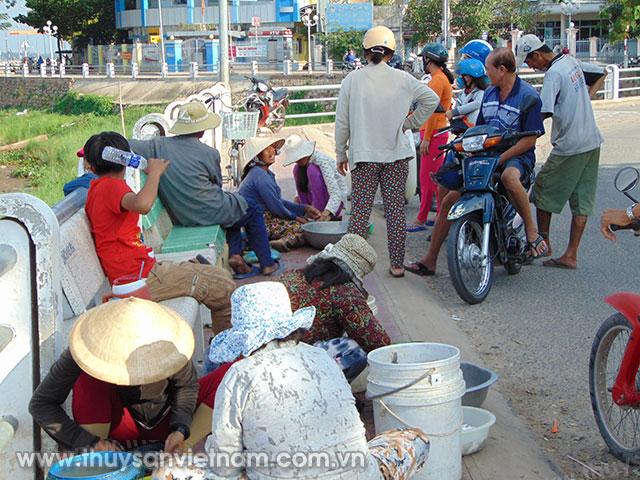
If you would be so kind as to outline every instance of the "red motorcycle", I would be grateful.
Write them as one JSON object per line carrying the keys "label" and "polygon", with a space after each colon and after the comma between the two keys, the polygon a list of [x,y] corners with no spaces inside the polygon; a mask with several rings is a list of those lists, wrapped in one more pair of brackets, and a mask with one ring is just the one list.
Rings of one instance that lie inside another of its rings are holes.
{"label": "red motorcycle", "polygon": [[[605,301],[619,312],[610,317],[602,323],[593,342],[589,365],[589,381],[591,401],[596,421],[601,434],[613,455],[628,464],[640,465],[640,294],[624,292],[606,296]],[[640,175],[635,168],[625,167],[617,175],[615,181],[616,188],[636,203],[636,201],[628,192],[638,184]],[[640,236],[640,222],[635,221],[624,227],[610,225],[611,230],[632,229],[635,236]]]}
{"label": "red motorcycle", "polygon": [[252,112],[259,111],[258,128],[264,126],[270,129],[274,133],[280,130],[284,125],[289,94],[287,89],[282,89],[274,90],[266,80],[250,76],[245,76],[251,83],[246,99],[246,110]]}

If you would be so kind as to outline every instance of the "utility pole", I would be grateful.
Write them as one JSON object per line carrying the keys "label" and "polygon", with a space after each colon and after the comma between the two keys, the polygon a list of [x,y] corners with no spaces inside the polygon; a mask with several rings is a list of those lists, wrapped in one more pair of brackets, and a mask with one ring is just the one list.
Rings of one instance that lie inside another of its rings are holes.
{"label": "utility pole", "polygon": [[166,63],[165,51],[164,36],[163,25],[162,4],[161,6],[162,0],[158,0],[159,18],[159,30],[161,41],[161,53],[162,65],[161,69],[164,68],[164,64]]}
{"label": "utility pole", "polygon": [[442,5],[442,35],[443,43],[448,50],[450,43],[450,19],[449,0],[443,0]]}
{"label": "utility pole", "polygon": [[228,5],[227,0],[220,0],[219,5],[219,25],[218,29],[219,35],[219,51],[221,75],[220,80],[224,83],[229,84],[229,59],[228,57],[229,53],[228,20]]}

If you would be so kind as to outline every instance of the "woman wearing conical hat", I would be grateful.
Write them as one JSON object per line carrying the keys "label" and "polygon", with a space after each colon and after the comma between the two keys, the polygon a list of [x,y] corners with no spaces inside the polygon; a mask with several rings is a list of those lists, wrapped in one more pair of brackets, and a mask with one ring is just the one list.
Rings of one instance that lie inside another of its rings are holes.
{"label": "woman wearing conical hat", "polygon": [[[69,345],[34,392],[28,409],[36,422],[65,450],[91,449],[98,451],[129,449],[143,444],[160,443],[166,452],[180,452],[195,444],[209,433],[215,392],[228,366],[199,379],[192,359],[195,344],[192,329],[176,311],[150,301],[131,297],[105,303],[82,314],[71,329]],[[63,409],[62,405],[73,390],[72,419]]]}
{"label": "woman wearing conical hat", "polygon": [[255,137],[248,139],[245,152],[245,161],[239,193],[244,197],[262,206],[264,213],[264,217],[271,246],[280,251],[286,251],[290,248],[302,246],[304,241],[301,225],[307,222],[305,215],[315,220],[320,219],[321,212],[312,205],[290,202],[282,199],[281,190],[276,181],[274,173],[270,171],[270,167],[275,163],[277,154],[285,143],[284,139],[276,140],[272,139]]}

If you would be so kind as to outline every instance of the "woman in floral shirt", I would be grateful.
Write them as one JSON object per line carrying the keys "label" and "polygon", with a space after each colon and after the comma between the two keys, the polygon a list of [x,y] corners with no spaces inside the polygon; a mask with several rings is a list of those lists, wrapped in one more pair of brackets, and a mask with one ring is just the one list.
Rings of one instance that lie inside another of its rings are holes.
{"label": "woman in floral shirt", "polygon": [[310,306],[316,306],[316,318],[302,341],[312,344],[318,341],[340,337],[345,333],[367,352],[390,344],[390,338],[380,323],[376,320],[367,303],[368,294],[362,283],[363,277],[371,272],[375,266],[377,259],[376,251],[360,236],[353,234],[346,234],[335,245],[329,244],[322,252],[309,258],[306,269],[293,270],[284,273],[277,279],[287,287],[293,309],[298,309]]}

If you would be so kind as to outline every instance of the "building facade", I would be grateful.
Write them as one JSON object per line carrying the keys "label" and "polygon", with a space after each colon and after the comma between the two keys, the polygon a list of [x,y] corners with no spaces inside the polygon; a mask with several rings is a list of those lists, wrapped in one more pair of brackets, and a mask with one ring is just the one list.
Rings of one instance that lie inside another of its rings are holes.
{"label": "building facade", "polygon": [[[161,11],[162,25],[167,55],[166,61],[174,70],[193,61],[211,67],[218,62],[219,0],[115,0],[116,28],[126,30],[134,43],[148,44],[160,42]],[[311,2],[304,0],[265,0],[245,1],[235,0],[229,5],[229,32],[231,39],[230,54],[235,61],[257,60],[263,62],[280,62],[285,59],[300,60],[305,50],[306,42],[294,41],[293,29],[296,22],[300,22],[300,7]]]}

